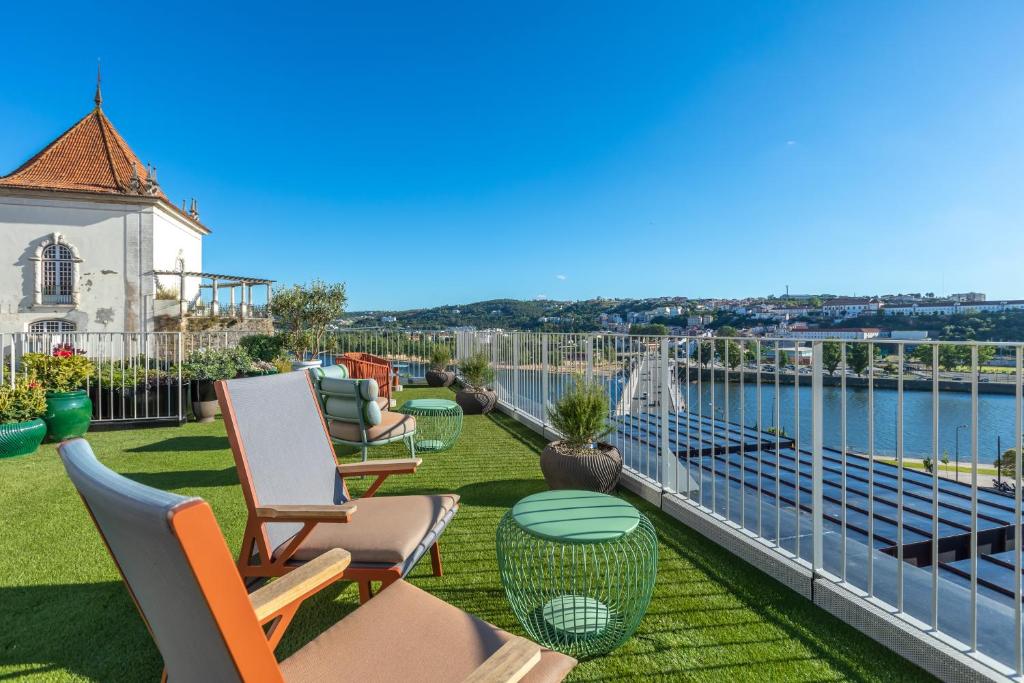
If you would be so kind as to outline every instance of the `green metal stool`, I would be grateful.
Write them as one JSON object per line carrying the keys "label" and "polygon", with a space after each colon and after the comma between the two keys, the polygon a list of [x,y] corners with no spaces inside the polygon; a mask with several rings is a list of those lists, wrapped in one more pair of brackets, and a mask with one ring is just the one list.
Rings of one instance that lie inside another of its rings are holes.
{"label": "green metal stool", "polygon": [[549,648],[580,658],[607,653],[624,643],[636,630],[650,603],[655,583],[658,549],[656,534],[650,521],[629,503],[616,497],[588,491],[554,490],[525,497],[504,515],[498,526],[496,544],[501,581],[514,613],[533,640]]}
{"label": "green metal stool", "polygon": [[414,399],[403,404],[397,411],[416,418],[417,427],[415,448],[421,451],[442,451],[451,447],[461,432],[463,419],[463,410],[453,401],[442,399]]}

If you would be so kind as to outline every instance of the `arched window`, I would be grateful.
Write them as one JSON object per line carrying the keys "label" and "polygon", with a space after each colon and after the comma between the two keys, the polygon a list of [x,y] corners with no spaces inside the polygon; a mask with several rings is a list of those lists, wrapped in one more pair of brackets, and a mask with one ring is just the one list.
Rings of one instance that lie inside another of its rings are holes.
{"label": "arched window", "polygon": [[61,333],[74,332],[76,328],[74,323],[66,320],[43,320],[34,322],[29,325],[29,333]]}
{"label": "arched window", "polygon": [[69,247],[64,244],[50,244],[43,249],[42,256],[42,271],[43,277],[42,288],[43,304],[71,304],[74,281],[73,275],[74,269],[74,257]]}
{"label": "arched window", "polygon": [[32,259],[35,263],[35,305],[50,306],[76,306],[79,302],[79,289],[78,284],[81,259],[75,247],[67,242],[61,234],[55,233],[50,237],[44,240],[39,244]]}

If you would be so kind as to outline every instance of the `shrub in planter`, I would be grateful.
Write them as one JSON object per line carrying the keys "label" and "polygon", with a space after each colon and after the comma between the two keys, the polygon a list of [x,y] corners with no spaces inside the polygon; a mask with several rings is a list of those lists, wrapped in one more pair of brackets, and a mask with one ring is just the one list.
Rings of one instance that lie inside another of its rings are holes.
{"label": "shrub in planter", "polygon": [[182,377],[190,381],[193,414],[198,422],[211,422],[218,413],[219,409],[213,383],[218,380],[235,378],[248,372],[252,366],[252,360],[242,348],[217,350],[213,349],[199,349],[191,353],[182,364]]}
{"label": "shrub in planter", "polygon": [[273,335],[255,334],[242,337],[239,341],[239,346],[247,352],[249,356],[255,360],[267,362],[271,362],[281,354],[287,341],[284,335],[279,334]]}
{"label": "shrub in planter", "polygon": [[486,353],[478,352],[461,362],[459,366],[464,385],[456,394],[456,401],[465,414],[485,414],[493,410],[496,404],[496,394],[485,386],[494,380],[494,373]]}
{"label": "shrub in planter", "polygon": [[92,416],[92,403],[85,389],[95,370],[94,364],[83,355],[83,351],[68,344],[55,346],[51,354],[33,353],[25,354],[22,358],[23,367],[30,375],[34,375],[46,391],[47,408],[43,418],[46,423],[48,436],[55,441],[82,436],[87,432]]}
{"label": "shrub in planter", "polygon": [[181,397],[177,368],[167,371],[154,366],[147,367],[143,358],[138,364],[122,366],[118,363],[103,362],[98,365],[95,375],[91,378],[88,393],[93,405],[93,419],[150,418],[165,418],[178,416]]}
{"label": "shrub in planter", "polygon": [[564,394],[549,411],[549,419],[553,427],[563,435],[563,439],[549,443],[541,454],[540,465],[546,481],[551,489],[580,489],[609,493],[616,487],[623,465],[621,456],[615,447],[599,440],[613,430],[607,421],[609,410],[609,399],[603,386],[595,382],[589,382],[577,377],[572,388]]}
{"label": "shrub in planter", "polygon": [[285,342],[284,346],[293,354],[293,369],[318,366],[322,362],[315,355],[324,349],[328,326],[343,313],[347,298],[344,283],[328,283],[315,278],[311,283],[294,285],[276,290],[269,306],[270,312],[283,331]]}
{"label": "shrub in planter", "polygon": [[432,350],[429,359],[429,368],[425,375],[425,379],[428,386],[435,387],[448,387],[455,381],[455,373],[448,369],[451,363],[452,357],[449,347],[442,345],[436,345]]}
{"label": "shrub in planter", "polygon": [[35,377],[17,377],[13,386],[5,382],[0,387],[0,458],[31,454],[35,452],[45,436],[47,431],[46,423],[40,418],[46,413],[46,398],[44,389]]}

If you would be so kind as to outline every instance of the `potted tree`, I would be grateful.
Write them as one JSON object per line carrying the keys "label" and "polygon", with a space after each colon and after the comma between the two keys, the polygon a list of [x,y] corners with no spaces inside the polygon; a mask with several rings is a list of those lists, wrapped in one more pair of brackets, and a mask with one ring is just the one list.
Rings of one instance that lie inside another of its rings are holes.
{"label": "potted tree", "polygon": [[323,351],[328,326],[343,314],[347,298],[344,283],[328,283],[315,278],[309,285],[297,284],[276,291],[269,305],[269,310],[285,335],[286,347],[293,355],[292,369],[298,369],[320,366],[322,360],[316,356]]}
{"label": "potted tree", "polygon": [[485,386],[493,381],[494,373],[486,353],[482,352],[477,352],[460,363],[459,367],[464,385],[456,394],[456,401],[465,414],[485,414],[493,410],[496,404],[496,393]]}
{"label": "potted tree", "polygon": [[213,384],[216,380],[231,379],[247,372],[253,363],[243,349],[216,350],[212,349],[197,349],[182,364],[182,375],[190,381],[193,414],[198,422],[211,422],[219,412],[219,408]]}
{"label": "potted tree", "polygon": [[452,357],[450,349],[444,345],[435,345],[431,351],[429,359],[429,368],[425,375],[426,384],[431,387],[448,387],[455,381],[455,373],[449,370]]}
{"label": "potted tree", "polygon": [[546,481],[551,489],[580,489],[608,493],[615,489],[623,466],[621,455],[615,447],[599,440],[613,430],[606,420],[609,412],[609,400],[605,389],[598,383],[577,378],[570,390],[563,394],[548,413],[551,424],[564,437],[547,445],[540,456],[540,466]]}
{"label": "potted tree", "polygon": [[47,434],[54,442],[84,435],[88,430],[92,415],[93,406],[85,388],[95,369],[93,363],[83,355],[84,351],[69,344],[55,346],[51,354],[29,353],[22,357],[23,366],[29,375],[34,375],[45,389],[46,411],[42,417],[47,426]]}
{"label": "potted tree", "polygon": [[47,430],[46,423],[40,418],[46,413],[46,398],[44,389],[34,376],[16,378],[13,386],[5,382],[0,387],[0,458],[10,457],[34,453],[46,435]]}

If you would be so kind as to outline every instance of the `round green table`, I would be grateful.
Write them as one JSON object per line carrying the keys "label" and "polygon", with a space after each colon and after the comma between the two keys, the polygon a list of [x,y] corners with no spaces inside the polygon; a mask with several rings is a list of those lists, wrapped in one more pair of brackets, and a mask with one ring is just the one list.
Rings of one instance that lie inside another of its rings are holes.
{"label": "round green table", "polygon": [[634,633],[648,607],[654,590],[657,564],[657,539],[651,522],[629,503],[616,497],[588,491],[558,490],[531,495],[519,501],[504,516],[498,525],[496,545],[501,581],[514,613],[530,636],[541,645],[579,658],[607,653],[624,643]]}
{"label": "round green table", "polygon": [[463,419],[463,410],[453,401],[442,399],[414,399],[404,403],[398,410],[398,412],[416,417],[416,428],[415,445],[418,450],[427,451],[442,451],[451,447],[461,432]]}

